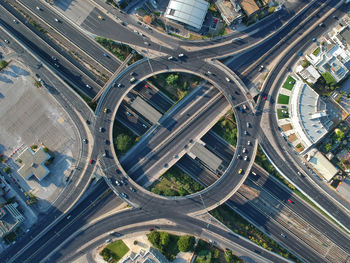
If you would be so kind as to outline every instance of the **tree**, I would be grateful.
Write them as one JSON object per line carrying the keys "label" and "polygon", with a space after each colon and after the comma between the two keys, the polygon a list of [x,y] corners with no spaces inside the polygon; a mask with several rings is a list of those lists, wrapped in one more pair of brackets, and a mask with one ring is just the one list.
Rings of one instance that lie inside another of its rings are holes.
{"label": "tree", "polygon": [[327,143],[324,147],[325,151],[328,152],[331,150],[332,146],[332,144],[331,143]]}
{"label": "tree", "polygon": [[178,247],[178,249],[182,252],[194,251],[193,250],[193,249],[195,242],[195,238],[193,236],[185,235],[180,237],[177,243]]}
{"label": "tree", "polygon": [[128,135],[124,134],[120,134],[119,136],[118,134],[116,141],[117,139],[117,150],[119,150],[121,152],[126,152],[128,149],[131,143],[131,139]]}
{"label": "tree", "polygon": [[338,128],[336,129],[335,130],[334,139],[339,142],[344,138],[344,132],[342,131]]}
{"label": "tree", "polygon": [[165,232],[160,232],[160,243],[162,247],[166,247],[169,243],[170,239],[169,233]]}
{"label": "tree", "polygon": [[230,262],[233,258],[232,251],[228,249],[226,249],[225,254],[225,258],[226,262]]}
{"label": "tree", "polygon": [[8,174],[11,172],[11,168],[6,166],[7,167],[3,168],[3,171]]}
{"label": "tree", "polygon": [[167,85],[174,86],[177,84],[178,79],[178,75],[176,74],[177,75],[173,74],[170,74],[166,79],[166,81]]}
{"label": "tree", "polygon": [[157,231],[153,231],[147,235],[148,239],[152,244],[153,245],[158,248],[160,243],[160,233]]}

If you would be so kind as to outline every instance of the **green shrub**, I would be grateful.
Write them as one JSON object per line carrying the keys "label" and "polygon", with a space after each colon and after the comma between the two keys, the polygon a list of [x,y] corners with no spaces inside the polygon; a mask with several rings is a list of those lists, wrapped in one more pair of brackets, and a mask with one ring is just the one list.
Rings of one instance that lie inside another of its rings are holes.
{"label": "green shrub", "polygon": [[8,63],[8,62],[4,60],[0,60],[0,71],[5,68],[7,67]]}

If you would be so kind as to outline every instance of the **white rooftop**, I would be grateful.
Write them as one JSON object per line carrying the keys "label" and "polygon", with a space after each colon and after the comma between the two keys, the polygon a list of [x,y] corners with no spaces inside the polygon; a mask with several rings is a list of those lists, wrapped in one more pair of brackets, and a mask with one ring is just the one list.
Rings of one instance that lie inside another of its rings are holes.
{"label": "white rooftop", "polygon": [[165,17],[188,25],[193,27],[197,29],[201,28],[207,12],[209,5],[209,3],[203,0],[170,0],[167,8],[165,12]]}
{"label": "white rooftop", "polygon": [[291,118],[293,126],[305,146],[305,150],[317,142],[328,132],[324,124],[327,119],[321,119],[323,118],[327,118],[326,104],[320,99],[318,94],[310,87],[299,80],[297,80],[296,84],[295,84],[291,102]]}
{"label": "white rooftop", "polygon": [[336,167],[325,157],[324,157],[318,150],[310,160],[309,162],[318,172],[324,179],[329,182],[332,178],[336,175],[337,171]]}

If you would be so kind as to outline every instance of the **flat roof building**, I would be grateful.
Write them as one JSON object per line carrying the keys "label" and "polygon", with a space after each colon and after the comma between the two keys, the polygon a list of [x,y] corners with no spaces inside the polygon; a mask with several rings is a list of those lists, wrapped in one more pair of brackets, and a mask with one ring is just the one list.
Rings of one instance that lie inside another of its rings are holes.
{"label": "flat roof building", "polygon": [[292,95],[291,100],[291,117],[292,125],[298,136],[302,142],[303,146],[306,152],[311,146],[319,141],[328,131],[330,124],[327,111],[326,104],[313,89],[299,80],[297,80],[294,86]]}
{"label": "flat roof building", "polygon": [[50,159],[50,155],[44,151],[42,147],[41,147],[35,152],[33,152],[28,146],[22,153],[19,157],[22,161],[22,165],[17,171],[22,177],[23,178],[27,180],[33,175],[40,181],[44,178],[49,174],[49,169],[45,166],[44,162]]}
{"label": "flat roof building", "polygon": [[328,182],[336,175],[338,171],[336,167],[321,153],[316,150],[311,153],[310,154],[310,158],[309,162],[314,169]]}
{"label": "flat roof building", "polygon": [[204,21],[209,5],[209,3],[203,0],[170,0],[167,8],[165,12],[165,17],[184,24],[188,25],[196,30],[200,30]]}
{"label": "flat roof building", "polygon": [[0,237],[3,237],[14,229],[21,223],[25,220],[24,216],[18,211],[16,207],[17,205],[16,203],[12,204],[13,203],[3,206],[5,207],[0,208]]}
{"label": "flat roof building", "polygon": [[256,0],[241,0],[240,3],[241,8],[244,10],[248,17],[249,16],[253,14],[259,10],[259,8],[255,1]]}

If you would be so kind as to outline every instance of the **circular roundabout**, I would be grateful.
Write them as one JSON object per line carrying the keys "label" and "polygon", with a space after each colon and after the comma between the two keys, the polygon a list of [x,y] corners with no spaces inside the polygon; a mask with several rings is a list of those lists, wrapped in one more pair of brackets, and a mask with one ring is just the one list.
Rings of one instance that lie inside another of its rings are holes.
{"label": "circular roundabout", "polygon": [[[253,163],[257,147],[256,128],[251,126],[254,116],[248,100],[244,94],[234,83],[232,77],[227,75],[211,64],[196,60],[184,60],[170,61],[166,58],[159,58],[152,61],[152,65],[145,59],[124,70],[113,82],[101,98],[96,110],[95,137],[94,147],[92,156],[100,165],[106,180],[115,193],[135,207],[141,207],[145,210],[149,209],[165,213],[169,209],[189,214],[206,212],[222,204],[239,188],[246,178]],[[187,196],[166,197],[155,194],[142,187],[152,180],[137,179],[145,177],[145,171],[151,171],[155,174],[163,173],[194,146],[210,121],[216,117],[215,113],[226,108],[228,101],[236,118],[238,139],[236,150],[232,159],[219,179],[207,188]],[[130,97],[130,93],[135,87],[148,78],[166,72],[177,72],[190,73],[203,79],[211,85],[205,85],[195,90],[203,93],[196,95],[194,100],[184,98],[183,101],[190,100],[188,113],[180,106],[174,106],[154,124],[136,145],[119,160],[113,145],[113,125],[116,118],[118,109],[125,106],[125,98]],[[128,187],[122,187],[123,182],[128,183]],[[246,158],[240,158],[243,150]]]}

